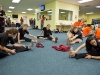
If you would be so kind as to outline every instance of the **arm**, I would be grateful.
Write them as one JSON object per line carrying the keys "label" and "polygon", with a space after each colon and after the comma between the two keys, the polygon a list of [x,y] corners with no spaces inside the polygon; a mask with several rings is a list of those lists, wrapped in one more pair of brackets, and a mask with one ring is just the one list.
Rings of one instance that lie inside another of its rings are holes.
{"label": "arm", "polygon": [[72,37],[71,40],[73,40],[79,36],[77,35],[76,35]]}
{"label": "arm", "polygon": [[42,30],[39,35],[40,35],[45,31]]}
{"label": "arm", "polygon": [[5,18],[5,12],[3,10],[3,16],[0,16],[1,18]]}
{"label": "arm", "polygon": [[20,32],[18,32],[18,37],[17,35],[18,41],[19,44],[20,42]]}
{"label": "arm", "polygon": [[0,49],[6,52],[14,54],[15,52],[16,51],[12,50],[0,45]]}
{"label": "arm", "polygon": [[86,44],[85,43],[80,46],[74,51],[70,51],[70,56],[73,57],[83,48],[84,48]]}
{"label": "arm", "polygon": [[37,37],[31,34],[28,34],[29,36],[34,38],[37,39]]}

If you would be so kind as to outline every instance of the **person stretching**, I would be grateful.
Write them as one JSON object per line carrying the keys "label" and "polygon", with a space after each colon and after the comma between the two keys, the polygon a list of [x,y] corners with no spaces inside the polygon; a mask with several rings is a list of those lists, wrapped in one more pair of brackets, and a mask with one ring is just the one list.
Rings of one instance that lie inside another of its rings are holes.
{"label": "person stretching", "polygon": [[[14,41],[20,43],[23,41],[30,42],[37,42],[37,38],[37,37],[31,34],[27,31],[28,25],[26,24],[24,24],[23,27],[18,29],[18,34],[16,38],[15,37]],[[29,38],[23,36],[26,34],[27,34],[31,37],[35,38],[36,40],[33,40]]]}
{"label": "person stretching", "polygon": [[[57,43],[58,38],[56,38],[58,37],[54,38],[50,29],[50,24],[47,25],[47,26],[43,28],[43,30],[39,33],[41,34],[36,37],[39,39],[47,39],[51,40],[56,43]],[[41,35],[44,31],[44,36],[41,36]]]}

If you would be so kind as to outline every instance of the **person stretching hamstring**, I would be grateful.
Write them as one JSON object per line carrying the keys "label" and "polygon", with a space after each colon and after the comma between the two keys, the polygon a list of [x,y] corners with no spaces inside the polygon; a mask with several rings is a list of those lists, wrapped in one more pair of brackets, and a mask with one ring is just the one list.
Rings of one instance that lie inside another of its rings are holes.
{"label": "person stretching hamstring", "polygon": [[[24,24],[23,27],[18,29],[18,34],[16,38],[15,37],[14,41],[19,43],[23,41],[30,42],[37,42],[37,38],[37,37],[31,34],[27,31],[28,25],[26,24]],[[26,34],[27,34],[31,37],[35,38],[36,40],[33,40],[29,38],[23,36]]]}
{"label": "person stretching hamstring", "polygon": [[[51,40],[56,43],[57,43],[58,38],[56,38],[58,37],[54,38],[50,29],[50,24],[47,25],[47,26],[43,28],[43,30],[39,33],[41,34],[36,37],[39,39],[47,39]],[[41,35],[44,31],[44,36],[41,36]]]}

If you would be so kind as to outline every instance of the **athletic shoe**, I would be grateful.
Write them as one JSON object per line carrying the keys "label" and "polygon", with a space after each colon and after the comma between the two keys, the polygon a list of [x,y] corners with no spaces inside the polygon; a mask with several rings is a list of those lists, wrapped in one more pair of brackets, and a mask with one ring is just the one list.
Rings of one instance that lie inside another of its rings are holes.
{"label": "athletic shoe", "polygon": [[28,47],[28,49],[32,50],[33,48],[34,43],[32,42]]}
{"label": "athletic shoe", "polygon": [[55,41],[56,44],[58,40],[58,39],[56,36]]}

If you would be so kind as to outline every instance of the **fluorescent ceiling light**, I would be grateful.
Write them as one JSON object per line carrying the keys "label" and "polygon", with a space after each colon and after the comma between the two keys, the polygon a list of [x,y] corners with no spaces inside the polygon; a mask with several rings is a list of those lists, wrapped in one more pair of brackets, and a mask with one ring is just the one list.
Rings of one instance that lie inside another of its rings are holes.
{"label": "fluorescent ceiling light", "polygon": [[13,12],[9,10],[8,10],[7,12]]}
{"label": "fluorescent ceiling light", "polygon": [[81,0],[77,2],[80,3],[84,3],[89,2],[94,0]]}
{"label": "fluorescent ceiling light", "polygon": [[14,9],[16,7],[10,6],[9,9]]}
{"label": "fluorescent ceiling light", "polygon": [[100,6],[96,6],[96,8],[100,8]]}
{"label": "fluorescent ceiling light", "polygon": [[66,12],[62,12],[60,13],[64,13]]}
{"label": "fluorescent ceiling light", "polygon": [[28,8],[30,9],[26,9],[30,11],[34,9]]}
{"label": "fluorescent ceiling light", "polygon": [[89,12],[91,13],[85,13],[88,14],[93,14],[93,12]]}
{"label": "fluorescent ceiling light", "polygon": [[21,1],[19,0],[12,0],[12,3],[19,3]]}
{"label": "fluorescent ceiling light", "polygon": [[23,12],[21,13],[25,13],[27,12]]}

